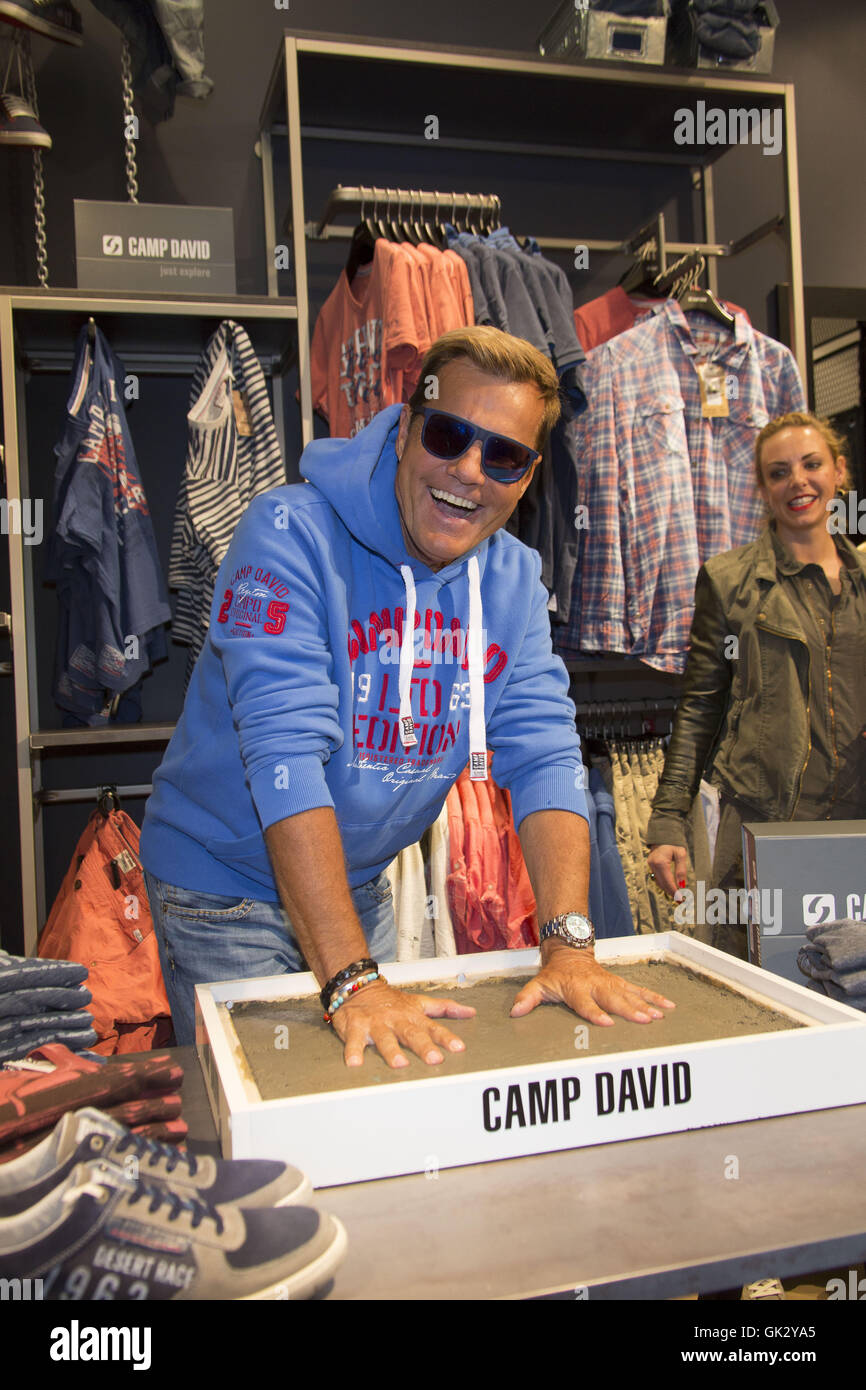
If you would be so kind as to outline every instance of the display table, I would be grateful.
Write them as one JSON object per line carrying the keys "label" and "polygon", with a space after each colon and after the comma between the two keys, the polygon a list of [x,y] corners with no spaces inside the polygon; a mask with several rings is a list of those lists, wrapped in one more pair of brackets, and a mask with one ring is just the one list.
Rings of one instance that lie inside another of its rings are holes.
{"label": "display table", "polygon": [[[711,1292],[771,1276],[784,1278],[816,1270],[854,1266],[866,1257],[866,1104],[457,1168],[318,1190],[315,1201],[341,1219],[349,1234],[349,1251],[329,1297],[387,1300],[559,1297],[601,1299],[657,1299]],[[194,1047],[174,1050],[184,1068],[183,1107],[193,1151],[219,1154],[215,1128]]]}

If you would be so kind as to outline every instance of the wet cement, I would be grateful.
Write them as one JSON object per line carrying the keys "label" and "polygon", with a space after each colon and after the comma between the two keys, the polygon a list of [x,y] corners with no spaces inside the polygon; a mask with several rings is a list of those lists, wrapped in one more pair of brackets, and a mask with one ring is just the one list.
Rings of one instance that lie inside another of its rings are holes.
{"label": "wet cement", "polygon": [[230,1012],[249,1071],[264,1100],[400,1082],[407,1080],[587,1057],[790,1029],[805,1026],[684,966],[663,960],[612,966],[617,975],[659,993],[677,1004],[663,1019],[640,1025],[617,1017],[613,1027],[588,1026],[563,1004],[543,1004],[521,1019],[508,1017],[515,995],[530,976],[488,978],[467,986],[416,985],[413,992],[457,999],[476,1008],[475,1018],[442,1021],[466,1042],[465,1053],[446,1053],[442,1065],[428,1065],[404,1049],[410,1065],[396,1070],[387,1066],[376,1051],[368,1046],[361,1068],[345,1067],[340,1041],[324,1022],[318,999],[238,1002]]}

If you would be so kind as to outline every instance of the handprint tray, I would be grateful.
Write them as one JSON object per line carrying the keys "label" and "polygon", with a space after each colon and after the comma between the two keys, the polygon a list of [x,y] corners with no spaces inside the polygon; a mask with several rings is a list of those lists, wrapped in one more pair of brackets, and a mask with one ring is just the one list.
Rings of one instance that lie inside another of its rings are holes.
{"label": "handprint tray", "polygon": [[516,992],[538,967],[537,950],[512,951],[388,964],[382,970],[391,983],[418,992],[456,998],[477,1008],[474,1019],[446,1021],[467,1048],[434,1067],[411,1055],[408,1067],[393,1070],[369,1047],[361,1068],[346,1068],[339,1039],[323,1020],[315,978],[309,973],[196,986],[197,1047],[224,1157],[283,1158],[307,1172],[317,1187],[533,1154],[771,1116],[866,1102],[866,1015],[675,932],[599,941],[595,957],[608,969],[677,1003],[661,1020],[643,1024],[617,1019],[613,1026],[588,1025],[562,1004],[543,1005],[519,1020],[508,1016]]}

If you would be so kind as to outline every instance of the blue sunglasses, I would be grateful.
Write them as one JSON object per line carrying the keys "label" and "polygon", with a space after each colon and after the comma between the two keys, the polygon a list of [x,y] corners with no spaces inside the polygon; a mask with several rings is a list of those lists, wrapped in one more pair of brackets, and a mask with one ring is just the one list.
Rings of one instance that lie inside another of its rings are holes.
{"label": "blue sunglasses", "polygon": [[485,429],[467,420],[429,406],[418,412],[424,419],[420,441],[427,452],[442,460],[454,461],[463,456],[476,441],[482,441],[482,455],[481,464],[484,474],[496,482],[508,484],[518,482],[541,457],[540,453],[511,438]]}

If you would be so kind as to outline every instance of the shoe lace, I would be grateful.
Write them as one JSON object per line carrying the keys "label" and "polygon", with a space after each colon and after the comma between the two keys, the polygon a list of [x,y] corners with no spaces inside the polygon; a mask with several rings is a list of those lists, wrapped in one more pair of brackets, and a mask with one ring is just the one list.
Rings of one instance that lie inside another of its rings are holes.
{"label": "shoe lace", "polygon": [[152,1214],[165,1205],[170,1208],[169,1221],[176,1221],[184,1212],[191,1216],[191,1226],[196,1229],[206,1217],[216,1223],[218,1233],[222,1234],[223,1222],[219,1211],[201,1199],[188,1194],[182,1194],[178,1191],[149,1184],[139,1178],[133,1191],[129,1197],[129,1204],[133,1205],[143,1199],[149,1199],[148,1211]]}
{"label": "shoe lace", "polygon": [[136,1157],[144,1160],[152,1167],[163,1161],[168,1172],[173,1172],[178,1166],[185,1167],[192,1177],[197,1172],[198,1164],[194,1156],[185,1154],[173,1146],[137,1135],[130,1131],[117,1142],[116,1148],[119,1153],[131,1148]]}
{"label": "shoe lace", "polygon": [[11,93],[3,93],[0,99],[8,114],[11,116],[25,115],[33,117],[33,111],[29,104],[24,98]]}

